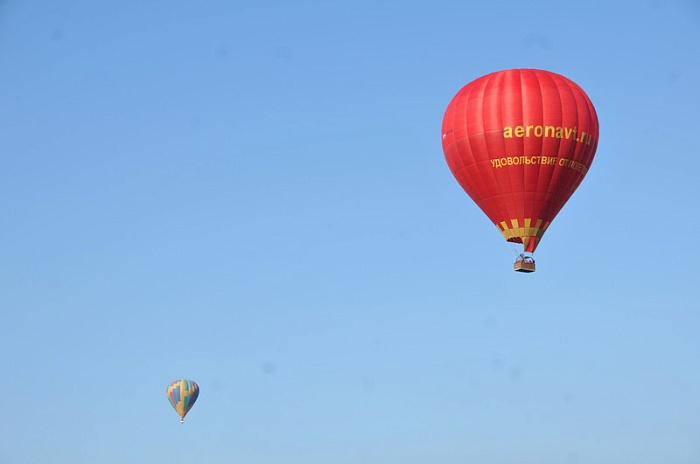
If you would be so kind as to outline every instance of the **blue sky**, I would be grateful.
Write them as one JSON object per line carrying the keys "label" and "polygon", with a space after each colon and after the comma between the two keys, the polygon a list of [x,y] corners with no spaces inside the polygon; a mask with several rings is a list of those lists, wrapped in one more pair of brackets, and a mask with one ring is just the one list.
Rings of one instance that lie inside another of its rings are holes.
{"label": "blue sky", "polygon": [[[700,63],[700,6],[696,1],[588,2],[296,2],[28,1],[0,0],[0,309],[0,373],[5,397],[0,425],[0,463],[330,463],[576,463],[697,463],[700,458],[700,351],[696,243],[698,229],[697,146]],[[601,129],[597,156],[584,182],[552,225],[536,253],[538,272],[525,276],[510,270],[519,248],[507,242],[455,182],[441,154],[440,126],[447,103],[462,86],[485,73],[519,67],[546,69],[570,77],[586,91],[597,108]],[[165,398],[165,386],[179,377],[198,381],[202,393],[183,426]]]}

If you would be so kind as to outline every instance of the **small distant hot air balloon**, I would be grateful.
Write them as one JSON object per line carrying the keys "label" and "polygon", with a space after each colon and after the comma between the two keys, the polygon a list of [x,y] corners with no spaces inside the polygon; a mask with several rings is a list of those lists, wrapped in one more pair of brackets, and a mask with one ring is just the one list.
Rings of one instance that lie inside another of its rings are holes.
{"label": "small distant hot air balloon", "polygon": [[589,98],[577,84],[563,76],[547,71],[531,69],[513,69],[493,73],[479,78],[462,88],[451,101],[445,113],[442,126],[442,144],[447,163],[460,185],[496,226],[508,242],[523,243],[524,251],[514,265],[515,271],[532,272],[536,269],[531,255],[535,250],[552,221],[582,181],[592,163],[598,143],[599,128],[596,112]]}
{"label": "small distant hot air balloon", "polygon": [[167,387],[166,394],[169,401],[172,406],[181,418],[181,423],[184,423],[184,418],[197,400],[199,393],[199,386],[194,381],[182,379],[173,382]]}

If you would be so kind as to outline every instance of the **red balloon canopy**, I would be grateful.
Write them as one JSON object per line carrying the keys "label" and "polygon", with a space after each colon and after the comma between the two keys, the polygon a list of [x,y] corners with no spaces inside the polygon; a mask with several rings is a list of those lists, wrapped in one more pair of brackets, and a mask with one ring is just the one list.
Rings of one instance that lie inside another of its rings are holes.
{"label": "red balloon canopy", "polygon": [[529,69],[514,69],[493,73],[479,78],[462,88],[448,105],[442,124],[442,143],[447,162],[453,174],[462,187],[498,228],[507,241],[523,243],[525,252],[534,252],[547,228],[584,178],[592,163],[597,146],[599,129],[596,112],[589,98],[577,84],[563,76],[548,71]]}

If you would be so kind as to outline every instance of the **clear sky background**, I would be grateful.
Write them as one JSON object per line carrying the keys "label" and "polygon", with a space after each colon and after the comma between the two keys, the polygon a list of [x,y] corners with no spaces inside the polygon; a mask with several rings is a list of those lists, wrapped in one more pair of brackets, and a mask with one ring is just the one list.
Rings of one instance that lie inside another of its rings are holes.
{"label": "clear sky background", "polygon": [[[0,1],[0,376],[3,395],[0,425],[0,464],[68,463],[439,464],[687,464],[700,462],[700,311],[698,282],[700,78],[700,4],[695,0],[601,2],[333,1]],[[440,126],[447,103],[468,82],[492,71],[524,67],[547,69],[571,78],[587,92],[597,109],[601,130],[596,160],[583,183],[550,228],[536,254],[538,272],[528,275],[511,271],[519,247],[507,242],[455,182],[441,154]],[[167,384],[186,377],[201,384],[200,398],[182,426],[164,396]]]}

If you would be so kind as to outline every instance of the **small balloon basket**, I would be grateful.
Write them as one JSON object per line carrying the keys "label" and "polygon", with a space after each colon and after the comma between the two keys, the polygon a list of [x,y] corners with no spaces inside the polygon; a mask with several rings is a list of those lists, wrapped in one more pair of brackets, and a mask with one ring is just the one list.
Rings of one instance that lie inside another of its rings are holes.
{"label": "small balloon basket", "polygon": [[514,270],[518,272],[529,273],[535,272],[535,262],[532,257],[521,254],[516,260],[514,264]]}

